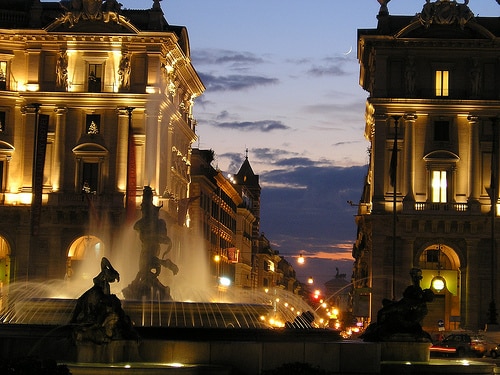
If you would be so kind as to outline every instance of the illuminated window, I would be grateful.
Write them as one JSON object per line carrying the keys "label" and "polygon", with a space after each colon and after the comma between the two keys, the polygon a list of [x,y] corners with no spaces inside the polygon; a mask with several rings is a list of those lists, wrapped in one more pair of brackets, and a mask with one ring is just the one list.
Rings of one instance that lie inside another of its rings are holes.
{"label": "illuminated window", "polygon": [[82,190],[88,193],[96,193],[98,189],[99,163],[84,162],[82,165]]}
{"label": "illuminated window", "polygon": [[101,92],[102,72],[102,64],[89,64],[88,67],[88,91],[91,92]]}
{"label": "illuminated window", "polygon": [[0,90],[7,90],[7,62],[5,61],[0,61]]}
{"label": "illuminated window", "polygon": [[437,70],[435,73],[435,90],[436,96],[448,96],[449,94],[449,71],[443,70]]}
{"label": "illuminated window", "polygon": [[75,190],[78,192],[83,192],[95,194],[99,194],[100,193],[105,182],[105,175],[104,173],[107,169],[109,151],[101,145],[92,143],[83,143],[73,148],[73,153],[77,162],[76,167],[76,183]]}
{"label": "illuminated window", "polygon": [[431,198],[433,203],[447,203],[447,171],[434,170],[432,171],[431,192]]}
{"label": "illuminated window", "polygon": [[100,133],[100,115],[87,115],[86,118],[86,134],[90,134],[95,135]]}

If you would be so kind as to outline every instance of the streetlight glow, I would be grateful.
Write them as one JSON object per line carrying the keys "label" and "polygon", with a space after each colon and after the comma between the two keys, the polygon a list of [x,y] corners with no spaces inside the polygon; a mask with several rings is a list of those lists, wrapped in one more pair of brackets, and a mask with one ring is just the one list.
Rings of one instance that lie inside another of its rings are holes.
{"label": "streetlight glow", "polygon": [[305,260],[302,254],[302,252],[297,259],[297,263],[300,264],[304,264]]}

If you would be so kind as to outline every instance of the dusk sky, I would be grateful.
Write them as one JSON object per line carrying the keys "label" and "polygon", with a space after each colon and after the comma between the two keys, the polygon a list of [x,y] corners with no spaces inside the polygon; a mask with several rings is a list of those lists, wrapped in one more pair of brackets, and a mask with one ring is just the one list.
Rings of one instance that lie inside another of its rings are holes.
{"label": "dusk sky", "polygon": [[[379,5],[377,0],[165,0],[160,3],[169,24],[186,26],[189,34],[192,62],[206,87],[206,92],[196,100],[194,111],[198,124],[197,133],[200,141],[194,147],[214,150],[216,155],[215,166],[228,173],[237,173],[248,148],[248,157],[255,173],[259,175],[262,187],[261,208],[261,230],[279,252],[293,264],[300,281],[305,282],[308,276],[313,276],[318,287],[335,276],[337,266],[350,280],[352,264],[351,251],[357,233],[354,219],[357,209],[347,204],[348,200],[359,201],[366,171],[368,142],[364,138],[364,111],[367,94],[358,85],[359,69],[357,58],[357,28],[376,28]],[[420,12],[426,0],[392,0],[388,5],[390,15],[413,15]],[[500,7],[495,0],[470,0],[468,6],[477,16],[500,16]],[[120,0],[124,8],[149,9],[153,0]],[[294,260],[302,252],[307,259],[305,265],[299,267]]]}

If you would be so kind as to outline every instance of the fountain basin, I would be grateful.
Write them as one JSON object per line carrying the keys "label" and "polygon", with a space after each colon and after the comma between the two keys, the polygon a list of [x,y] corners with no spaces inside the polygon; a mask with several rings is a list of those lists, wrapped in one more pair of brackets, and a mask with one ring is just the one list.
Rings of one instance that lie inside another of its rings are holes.
{"label": "fountain basin", "polygon": [[[381,356],[381,343],[371,343],[359,341],[342,341],[336,331],[317,329],[246,329],[138,327],[139,341],[129,341],[127,345],[136,346],[140,359],[111,357],[116,363],[90,363],[86,358],[77,359],[77,347],[69,339],[73,328],[69,326],[12,325],[4,324],[0,326],[0,355],[5,358],[9,357],[32,356],[56,359],[59,363],[67,365],[74,375],[94,375],[139,374],[225,374],[236,373],[244,375],[254,375],[266,370],[272,370],[288,363],[306,363],[334,374],[427,374],[475,374],[494,375],[494,364],[474,361],[432,360],[426,362],[382,361]],[[92,345],[98,353],[103,351],[104,345]],[[118,353],[126,354],[127,350],[123,351],[119,348]],[[175,363],[184,365],[176,369]],[[128,350],[129,355],[135,353]],[[116,350],[121,344],[115,345]],[[131,368],[123,367],[129,364]]]}
{"label": "fountain basin", "polygon": [[[176,301],[158,302],[129,301],[125,300],[122,305],[125,312],[136,326],[172,326],[184,328],[249,328],[256,329],[269,327],[262,318],[274,312],[271,305],[244,303],[196,302],[180,302]],[[55,325],[64,325],[71,321],[72,316],[77,300],[68,299],[32,298],[27,300],[16,301],[5,311],[0,314],[0,322],[14,324]]]}

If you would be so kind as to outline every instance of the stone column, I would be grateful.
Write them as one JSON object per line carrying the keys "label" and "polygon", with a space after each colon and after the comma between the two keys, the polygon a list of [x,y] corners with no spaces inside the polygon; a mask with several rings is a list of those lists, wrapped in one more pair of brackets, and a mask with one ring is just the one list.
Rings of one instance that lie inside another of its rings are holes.
{"label": "stone column", "polygon": [[470,115],[467,117],[470,127],[469,133],[470,135],[470,142],[469,177],[469,196],[468,201],[469,209],[476,212],[480,210],[479,198],[481,193],[481,177],[480,175],[481,171],[480,162],[479,131],[479,121],[478,116]]}
{"label": "stone column", "polygon": [[116,187],[117,191],[126,193],[127,183],[127,166],[128,144],[128,111],[124,108],[120,108],[117,110],[118,114],[117,142],[116,157]]}
{"label": "stone column", "polygon": [[144,179],[145,177],[144,185],[152,187],[157,193],[162,193],[162,187],[158,185],[158,174],[160,170],[157,158],[158,158],[158,151],[161,146],[159,132],[159,114],[157,110],[148,110],[145,112],[146,120],[145,118],[146,123],[145,158],[145,168]]}
{"label": "stone column", "polygon": [[66,154],[65,145],[66,115],[67,111],[67,107],[57,107],[53,110],[56,114],[54,152],[55,156],[54,161],[54,166],[51,178],[54,192],[58,192],[62,189],[61,182],[65,180],[63,176],[65,157]]}
{"label": "stone column", "polygon": [[375,121],[373,138],[372,143],[373,173],[373,196],[372,200],[373,206],[373,212],[385,212],[385,200],[386,186],[388,183],[389,174],[387,168],[388,164],[386,163],[387,147],[386,143],[387,135],[387,117],[386,113],[380,114],[375,113],[374,117]]}
{"label": "stone column", "polygon": [[413,186],[414,180],[414,170],[415,166],[414,159],[414,146],[413,142],[414,138],[414,124],[417,118],[417,116],[413,113],[409,113],[404,115],[405,124],[406,124],[405,134],[404,159],[406,160],[405,171],[405,183],[407,192],[402,202],[412,204],[415,202]]}
{"label": "stone column", "polygon": [[469,240],[467,243],[467,252],[466,256],[467,262],[466,268],[461,265],[462,277],[465,278],[464,288],[461,288],[462,295],[461,296],[461,325],[473,329],[477,324],[480,318],[484,321],[486,320],[486,316],[480,317],[481,294],[484,297],[486,306],[489,300],[489,294],[486,290],[481,290],[481,276],[479,272],[479,259],[476,260],[470,255],[474,253],[481,253],[480,249],[478,249],[479,241],[477,240]]}

